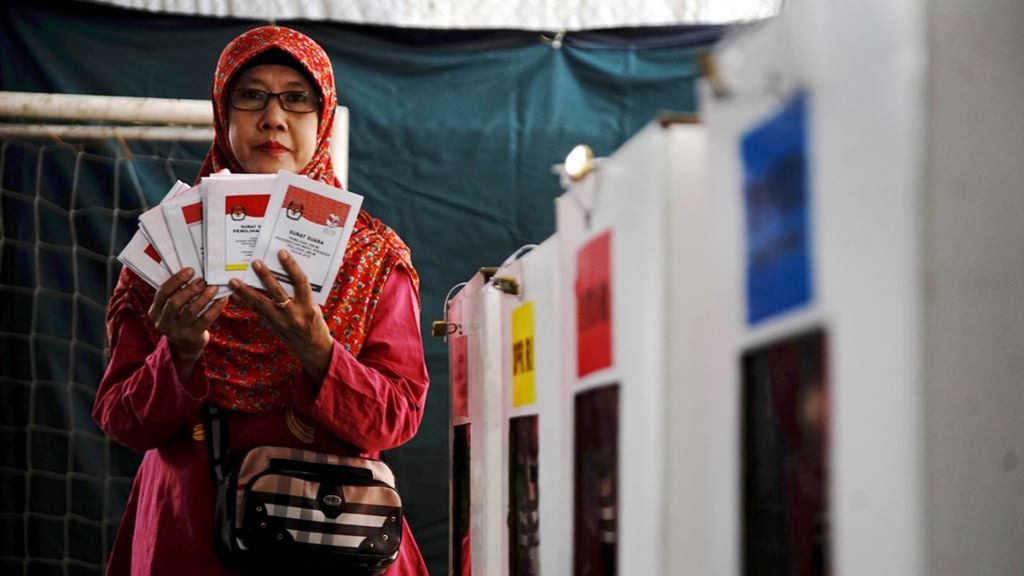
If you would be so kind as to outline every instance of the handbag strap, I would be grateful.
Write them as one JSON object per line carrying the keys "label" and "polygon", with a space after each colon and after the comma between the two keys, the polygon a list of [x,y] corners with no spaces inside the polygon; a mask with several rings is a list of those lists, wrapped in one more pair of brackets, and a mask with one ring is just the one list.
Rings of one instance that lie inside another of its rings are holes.
{"label": "handbag strap", "polygon": [[[230,462],[228,444],[228,419],[229,410],[217,406],[205,405],[203,412],[203,423],[207,431],[206,442],[211,470],[215,481],[219,484],[225,477]],[[390,466],[384,453],[378,455],[378,459],[386,466]]]}
{"label": "handbag strap", "polygon": [[206,405],[203,413],[205,426],[208,431],[206,444],[208,451],[211,470],[215,481],[219,484],[225,478],[225,471],[229,461],[228,440],[228,425],[227,421],[228,411],[222,408],[210,405]]}

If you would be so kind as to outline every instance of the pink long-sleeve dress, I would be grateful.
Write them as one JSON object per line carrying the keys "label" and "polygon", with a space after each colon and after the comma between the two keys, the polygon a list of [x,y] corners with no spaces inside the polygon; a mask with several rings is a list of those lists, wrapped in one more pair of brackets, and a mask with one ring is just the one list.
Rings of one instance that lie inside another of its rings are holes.
{"label": "pink long-sleeve dress", "polygon": [[[216,495],[200,424],[203,404],[212,403],[232,409],[228,418],[230,449],[239,452],[256,445],[274,445],[370,457],[412,439],[420,424],[428,386],[419,326],[418,282],[408,258],[383,233],[394,234],[374,220],[361,217],[327,304],[322,310],[335,339],[328,373],[322,382],[311,382],[292,355],[263,327],[250,311],[231,303],[211,327],[211,341],[189,379],[182,381],[176,373],[166,337],[158,333],[144,313],[155,292],[129,271],[123,271],[108,308],[108,327],[112,356],[95,401],[93,415],[104,432],[120,443],[145,454],[134,481],[108,565],[107,575],[232,575],[215,557],[213,523]],[[386,574],[390,576],[427,574],[426,567],[406,521],[398,559]],[[290,428],[284,415],[290,410],[313,439]]]}

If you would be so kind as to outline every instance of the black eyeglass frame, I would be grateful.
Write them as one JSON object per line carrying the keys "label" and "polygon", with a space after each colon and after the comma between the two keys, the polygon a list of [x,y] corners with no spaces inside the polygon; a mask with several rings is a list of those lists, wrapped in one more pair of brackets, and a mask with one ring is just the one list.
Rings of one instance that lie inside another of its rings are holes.
{"label": "black eyeglass frame", "polygon": [[[320,96],[313,92],[305,90],[292,90],[275,93],[259,89],[245,88],[231,90],[228,94],[228,103],[231,108],[242,111],[262,111],[266,109],[272,97],[276,97],[279,103],[284,110],[295,113],[310,113],[319,111],[321,102]],[[247,108],[239,107],[234,100],[236,95],[244,92],[253,92],[265,94],[266,96],[261,107],[257,108]],[[313,104],[313,108],[309,110],[295,110],[291,108],[292,104],[286,101],[282,96],[290,94],[305,94],[311,97]]]}

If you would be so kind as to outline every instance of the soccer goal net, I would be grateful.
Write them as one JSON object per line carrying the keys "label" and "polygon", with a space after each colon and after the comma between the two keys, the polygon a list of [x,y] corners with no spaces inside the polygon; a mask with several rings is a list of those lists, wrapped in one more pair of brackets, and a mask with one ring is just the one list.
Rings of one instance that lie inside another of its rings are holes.
{"label": "soccer goal net", "polygon": [[[209,141],[172,126],[130,124],[114,129],[102,112],[91,110],[69,119],[67,101],[45,102],[46,95],[34,95],[36,107],[49,108],[47,124],[40,124],[32,108],[14,116],[8,109],[0,134],[0,327],[0,499],[0,574],[102,574],[140,456],[106,439],[91,418],[92,402],[108,356],[104,320],[106,303],[120,268],[115,257],[136,229],[137,216],[160,198],[176,179],[192,182]],[[77,100],[79,108],[97,104]]]}

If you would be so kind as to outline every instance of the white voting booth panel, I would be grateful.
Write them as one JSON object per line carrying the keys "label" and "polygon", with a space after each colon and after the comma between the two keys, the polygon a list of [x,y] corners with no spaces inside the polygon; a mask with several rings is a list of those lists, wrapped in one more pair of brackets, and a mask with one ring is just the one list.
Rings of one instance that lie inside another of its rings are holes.
{"label": "white voting booth panel", "polygon": [[[724,47],[717,56],[736,93],[721,100],[705,90],[702,108],[712,142],[714,243],[726,263],[722,297],[730,309],[722,316],[729,329],[711,356],[726,361],[717,371],[724,390],[713,406],[720,431],[740,451],[736,459],[722,458],[739,480],[729,517],[737,519],[734,561],[725,561],[726,573],[873,574],[920,574],[922,565],[918,374],[919,326],[915,298],[920,293],[916,269],[916,130],[914,61],[920,54],[912,39],[899,38],[899,10],[879,9],[895,19],[888,30],[868,12],[842,21],[825,7],[793,2],[782,17]],[[871,53],[879,43],[896,54],[861,63],[836,38],[847,25],[878,36],[856,48]]]}
{"label": "white voting booth panel", "polygon": [[571,542],[570,508],[567,497],[570,451],[567,444],[567,406],[562,382],[558,290],[558,236],[552,236],[523,256],[499,268],[494,277],[505,288],[501,302],[502,336],[502,407],[505,436],[503,459],[502,508],[508,515],[502,574],[521,576],[561,573],[559,563]]}
{"label": "white voting booth panel", "polygon": [[[779,19],[730,39],[715,54],[729,98],[702,91],[702,114],[710,135],[713,192],[710,213],[713,245],[724,267],[717,283],[725,333],[709,341],[710,375],[718,384],[709,402],[714,434],[740,450],[736,455],[721,454],[714,466],[737,478],[736,497],[709,504],[737,523],[713,535],[711,574],[1019,574],[1024,568],[1024,486],[1018,461],[1024,447],[1024,387],[1020,387],[1024,270],[999,246],[1024,246],[1024,197],[1017,186],[1024,174],[1019,158],[1024,83],[1006,73],[1019,69],[1020,43],[1007,21],[1021,22],[1024,5],[978,7],[917,1],[834,3],[793,0]],[[979,90],[970,77],[993,83]],[[983,43],[985,51],[960,50]]]}
{"label": "white voting booth panel", "polygon": [[503,455],[504,443],[501,392],[502,380],[501,335],[501,293],[487,283],[491,272],[480,271],[447,304],[447,321],[451,327],[448,335],[450,366],[452,377],[452,421],[451,520],[452,528],[451,571],[456,574],[500,574],[503,564],[502,549],[505,515],[502,507]]}
{"label": "white voting booth panel", "polygon": [[1021,160],[1024,132],[1021,24],[1024,20],[1024,2],[962,3],[946,0],[927,4],[928,63],[925,172],[921,213],[927,218],[922,227],[923,310],[925,414],[927,573],[936,576],[960,574],[1024,574],[1024,418],[1020,417],[1024,401],[1024,271],[1019,248],[1024,246],[1024,164]]}
{"label": "white voting booth panel", "polygon": [[[687,493],[667,483],[669,470],[691,456],[688,445],[670,437],[673,419],[697,416],[704,409],[694,401],[675,414],[668,405],[675,388],[700,385],[677,380],[671,358],[689,353],[677,347],[679,334],[669,332],[675,307],[671,283],[694,272],[685,261],[694,253],[688,225],[699,215],[686,212],[706,190],[706,141],[703,127],[694,124],[653,122],[556,201],[557,226],[560,243],[562,275],[561,295],[563,331],[573,453],[571,475],[573,534],[569,572],[563,563],[561,573],[584,575],[619,574],[681,574],[681,566],[666,566],[668,515],[677,498],[699,506],[709,480],[690,480],[700,491]],[[708,470],[694,470],[693,479],[707,474]]]}

